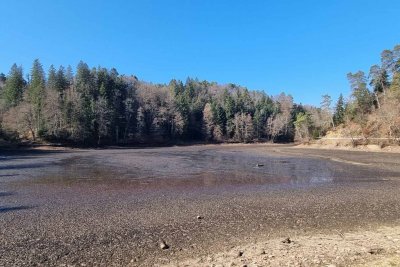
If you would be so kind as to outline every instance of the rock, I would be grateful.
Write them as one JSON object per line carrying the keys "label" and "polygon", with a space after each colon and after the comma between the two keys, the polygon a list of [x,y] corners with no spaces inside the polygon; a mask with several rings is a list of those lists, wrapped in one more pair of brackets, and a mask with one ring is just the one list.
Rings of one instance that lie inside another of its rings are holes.
{"label": "rock", "polygon": [[383,248],[372,248],[370,250],[369,248],[368,254],[369,252],[372,256],[373,255],[381,254],[384,250]]}
{"label": "rock", "polygon": [[267,254],[266,253],[265,249],[264,251],[263,249],[260,254],[263,255]]}
{"label": "rock", "polygon": [[284,243],[289,244],[293,242],[293,241],[288,237],[281,242]]}
{"label": "rock", "polygon": [[134,258],[130,260],[132,261],[129,261],[132,263],[140,261],[139,260],[139,258],[137,257]]}
{"label": "rock", "polygon": [[239,251],[238,253],[238,257],[239,257],[243,256],[244,252],[243,251]]}
{"label": "rock", "polygon": [[263,164],[258,163],[257,165],[256,163],[256,167],[263,167],[265,165]]}
{"label": "rock", "polygon": [[201,220],[205,217],[201,216],[197,216],[198,221],[199,220]]}
{"label": "rock", "polygon": [[159,244],[159,246],[162,250],[166,250],[169,249],[169,245],[163,240],[161,240]]}

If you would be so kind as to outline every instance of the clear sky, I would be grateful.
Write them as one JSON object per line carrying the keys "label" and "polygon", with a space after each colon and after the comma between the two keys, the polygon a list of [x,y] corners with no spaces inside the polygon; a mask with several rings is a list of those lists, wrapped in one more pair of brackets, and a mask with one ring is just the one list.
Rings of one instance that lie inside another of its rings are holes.
{"label": "clear sky", "polygon": [[245,86],[250,89],[263,90],[272,96],[284,91],[294,96],[296,102],[319,105],[322,94],[328,93],[335,99],[340,93],[349,94],[345,73],[361,69],[367,72],[372,64],[379,63],[380,52],[400,42],[400,0],[394,0],[278,0],[181,0],[103,1],[67,0],[63,1],[45,0],[0,0],[0,72],[7,73],[13,63],[22,64],[25,71],[29,71],[33,60],[39,58],[47,70],[50,64],[76,66],[81,59],[91,66],[115,67],[122,74],[135,74],[139,79],[159,83],[166,83],[173,78],[184,80],[189,76],[221,83],[231,82]]}

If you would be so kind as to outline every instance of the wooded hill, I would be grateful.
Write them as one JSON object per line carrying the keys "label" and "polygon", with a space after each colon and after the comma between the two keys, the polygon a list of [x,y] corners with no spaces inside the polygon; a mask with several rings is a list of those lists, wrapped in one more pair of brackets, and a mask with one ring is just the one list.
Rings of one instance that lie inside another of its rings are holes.
{"label": "wooded hill", "polygon": [[272,98],[263,92],[250,91],[243,87],[232,84],[222,85],[216,83],[187,78],[185,83],[172,79],[169,84],[153,84],[141,81],[134,76],[119,75],[116,69],[94,68],[90,69],[87,64],[80,62],[74,74],[71,67],[65,68],[61,66],[56,70],[52,65],[46,75],[39,60],[35,60],[26,81],[21,66],[13,65],[7,76],[1,75],[0,81],[1,95],[1,127],[3,138],[29,139],[35,141],[43,140],[94,145],[105,144],[136,144],[141,143],[154,144],[197,141],[218,142],[252,142],[258,140],[293,141],[296,134],[296,119],[302,114],[312,114],[316,121],[311,128],[316,136],[328,129],[321,122],[322,110],[295,104],[291,96],[282,94]]}
{"label": "wooded hill", "polygon": [[270,96],[263,92],[249,90],[244,87],[233,84],[221,85],[217,83],[188,78],[185,83],[172,79],[169,84],[154,84],[138,80],[135,76],[120,75],[116,69],[91,68],[83,62],[79,63],[75,71],[69,65],[66,69],[61,65],[57,70],[52,65],[46,74],[39,60],[34,61],[29,73],[25,79],[22,67],[14,64],[7,75],[0,74],[0,134],[3,139],[59,142],[63,143],[93,145],[114,144],[157,144],[189,142],[252,142],[257,141],[290,142],[294,140],[306,141],[323,135],[329,130],[341,129],[341,133],[348,137],[360,135],[367,139],[373,137],[384,137],[397,141],[400,136],[400,46],[396,46],[393,50],[382,51],[382,64],[372,66],[367,78],[362,71],[347,74],[353,94],[347,100],[341,95],[332,109],[330,95],[323,95],[320,107],[308,106],[294,103],[292,97],[283,93],[277,96]]}
{"label": "wooded hill", "polygon": [[381,64],[371,66],[368,76],[362,71],[351,73],[347,75],[352,91],[350,98],[346,101],[340,96],[333,115],[334,121],[338,127],[334,130],[342,137],[362,137],[367,144],[369,140],[380,139],[383,146],[386,143],[399,144],[400,138],[400,45],[396,45],[393,50],[384,50],[381,54]]}

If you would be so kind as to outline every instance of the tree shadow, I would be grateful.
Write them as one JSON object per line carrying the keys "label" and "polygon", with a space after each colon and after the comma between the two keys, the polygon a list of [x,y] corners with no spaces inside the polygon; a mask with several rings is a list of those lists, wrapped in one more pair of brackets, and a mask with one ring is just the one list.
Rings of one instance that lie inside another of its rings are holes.
{"label": "tree shadow", "polygon": [[8,149],[0,150],[0,162],[3,161],[9,160],[26,159],[32,159],[38,157],[36,156],[41,156],[51,154],[55,154],[68,153],[68,151],[62,150],[39,150],[24,148],[20,148],[22,149]]}
{"label": "tree shadow", "polygon": [[16,211],[23,210],[32,209],[33,207],[34,206],[29,206],[21,205],[19,206],[13,206],[9,207],[5,206],[0,206],[0,214],[3,213]]}
{"label": "tree shadow", "polygon": [[15,195],[15,193],[11,192],[0,192],[0,197],[5,197]]}
{"label": "tree shadow", "polygon": [[51,163],[42,164],[44,163],[34,163],[30,164],[26,164],[10,165],[0,166],[0,170],[10,170],[27,169],[40,168],[48,166]]}
{"label": "tree shadow", "polygon": [[11,177],[19,175],[17,174],[3,174],[5,175],[0,175],[0,177]]}

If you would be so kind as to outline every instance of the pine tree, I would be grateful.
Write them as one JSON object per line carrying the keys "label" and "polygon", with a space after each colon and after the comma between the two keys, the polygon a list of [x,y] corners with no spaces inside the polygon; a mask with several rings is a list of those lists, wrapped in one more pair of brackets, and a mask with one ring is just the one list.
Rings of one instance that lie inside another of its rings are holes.
{"label": "pine tree", "polygon": [[45,91],[45,74],[42,66],[38,59],[35,59],[31,70],[29,87],[28,92],[29,99],[31,103],[39,109],[40,109],[43,104],[44,95]]}
{"label": "pine tree", "polygon": [[38,59],[35,59],[31,70],[29,87],[28,88],[28,96],[29,102],[33,107],[34,116],[35,122],[34,122],[36,133],[38,136],[42,135],[45,127],[44,123],[43,114],[42,114],[44,106],[45,100],[45,87],[46,83],[45,78],[45,74],[42,66]]}
{"label": "pine tree", "polygon": [[6,77],[4,73],[0,73],[0,86],[1,88],[4,84],[6,80]]}
{"label": "pine tree", "polygon": [[360,120],[364,120],[362,118],[370,112],[373,105],[373,99],[371,94],[367,87],[367,81],[364,72],[360,71],[359,72],[352,74],[354,73],[348,73],[347,77],[350,83],[352,90],[352,96],[354,97],[358,115],[360,115]]}
{"label": "pine tree", "polygon": [[80,98],[80,104],[79,102],[80,110],[79,117],[80,121],[81,131],[80,135],[83,140],[90,140],[93,134],[93,124],[95,115],[94,113],[95,97],[94,99],[95,86],[93,74],[90,70],[87,64],[81,61],[78,65],[77,69],[77,73],[75,79],[75,86],[76,90],[79,94]]}
{"label": "pine tree", "polygon": [[3,93],[4,95],[5,105],[8,107],[12,107],[16,106],[21,102],[23,98],[23,94],[26,83],[26,82],[23,77],[23,74],[22,67],[19,67],[15,64],[13,64],[5,82]]}
{"label": "pine tree", "polygon": [[345,110],[345,106],[344,99],[342,94],[341,93],[337,101],[335,108],[334,117],[333,115],[335,125],[340,125],[338,124],[344,123]]}
{"label": "pine tree", "polygon": [[67,89],[69,85],[69,82],[66,75],[65,70],[63,66],[60,66],[56,74],[56,88],[59,94],[61,99],[63,99],[65,92]]}
{"label": "pine tree", "polygon": [[398,72],[394,74],[391,85],[390,86],[390,92],[391,96],[397,98],[399,102],[400,100],[400,73]]}
{"label": "pine tree", "polygon": [[51,65],[48,72],[47,87],[48,91],[49,90],[57,91],[57,75],[56,70],[53,65]]}
{"label": "pine tree", "polygon": [[69,64],[65,72],[65,78],[67,83],[66,87],[73,85],[74,81],[74,76],[72,68]]}

